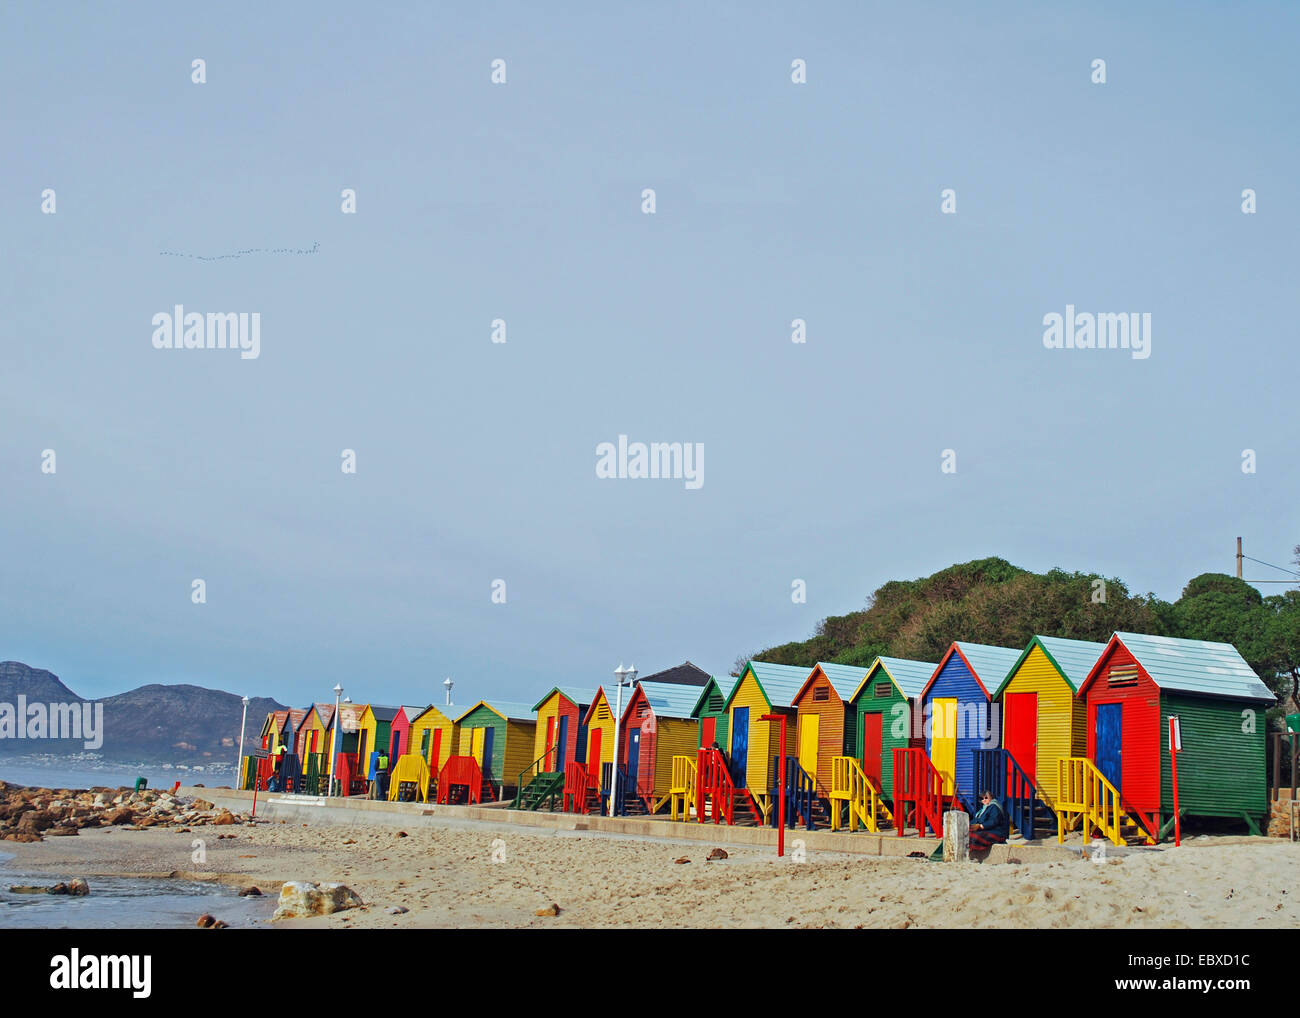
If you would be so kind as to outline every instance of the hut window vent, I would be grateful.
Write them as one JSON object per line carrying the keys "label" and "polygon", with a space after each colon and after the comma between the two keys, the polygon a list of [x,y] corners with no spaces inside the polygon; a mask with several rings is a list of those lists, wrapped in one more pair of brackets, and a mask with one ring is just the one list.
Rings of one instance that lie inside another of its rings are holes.
{"label": "hut window vent", "polygon": [[1136,667],[1125,667],[1121,668],[1114,668],[1110,671],[1109,682],[1110,686],[1124,686],[1135,685],[1138,681],[1138,671]]}
{"label": "hut window vent", "polygon": [[717,712],[722,709],[723,703],[722,696],[718,693],[712,693],[709,699],[709,711]]}
{"label": "hut window vent", "polygon": [[891,685],[889,682],[878,682],[874,688],[874,695],[879,698],[890,697]]}
{"label": "hut window vent", "polygon": [[643,718],[649,715],[650,711],[649,703],[643,702],[638,704],[637,715],[639,718]]}
{"label": "hut window vent", "polygon": [[816,702],[821,702],[828,701],[829,697],[829,689],[823,685],[819,687],[815,687],[813,691],[813,700]]}

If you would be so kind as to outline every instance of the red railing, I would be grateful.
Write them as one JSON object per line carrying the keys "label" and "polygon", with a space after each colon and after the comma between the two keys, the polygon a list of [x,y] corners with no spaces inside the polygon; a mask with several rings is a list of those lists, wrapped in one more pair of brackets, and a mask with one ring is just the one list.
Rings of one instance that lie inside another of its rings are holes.
{"label": "red railing", "polygon": [[942,836],[943,788],[942,775],[934,766],[923,748],[894,748],[893,789],[895,826],[899,837],[903,836],[907,820],[907,805],[914,806],[914,822],[920,836],[924,837],[927,824],[936,837]]}
{"label": "red railing", "polygon": [[481,802],[483,780],[481,768],[477,760],[472,756],[453,755],[448,758],[439,775],[437,785],[437,803],[449,804],[452,786],[463,786],[467,789],[466,800],[467,804],[476,804]]}
{"label": "red railing", "polygon": [[734,809],[735,787],[720,750],[702,747],[697,754],[697,779],[696,802],[697,819],[703,824],[707,812],[711,812],[715,825],[725,818],[728,825],[734,825]]}
{"label": "red railing", "polygon": [[335,767],[332,772],[332,777],[338,781],[338,794],[344,797],[352,795],[357,782],[365,780],[358,774],[357,754],[339,753],[336,757]]}
{"label": "red railing", "polygon": [[566,764],[564,787],[562,801],[562,810],[568,812],[578,812],[584,814],[589,813],[590,792],[596,789],[596,781],[590,774],[585,763],[573,761]]}

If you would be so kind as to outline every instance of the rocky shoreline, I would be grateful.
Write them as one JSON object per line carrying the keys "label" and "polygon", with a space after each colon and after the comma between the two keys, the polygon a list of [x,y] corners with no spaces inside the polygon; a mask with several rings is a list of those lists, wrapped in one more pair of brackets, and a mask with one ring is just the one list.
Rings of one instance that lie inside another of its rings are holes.
{"label": "rocky shoreline", "polygon": [[153,827],[168,827],[186,830],[201,826],[223,826],[254,823],[246,813],[236,813],[197,797],[175,796],[166,791],[97,787],[84,790],[37,788],[11,785],[0,781],[0,842],[39,842],[48,837],[76,836],[81,829],[120,826],[138,830]]}

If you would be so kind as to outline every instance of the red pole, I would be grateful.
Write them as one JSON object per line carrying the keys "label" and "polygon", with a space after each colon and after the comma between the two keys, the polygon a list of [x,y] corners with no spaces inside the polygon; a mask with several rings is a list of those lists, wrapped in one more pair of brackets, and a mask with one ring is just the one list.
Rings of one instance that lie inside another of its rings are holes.
{"label": "red pole", "polygon": [[1175,838],[1175,846],[1180,847],[1180,827],[1177,764],[1177,756],[1179,739],[1175,739],[1175,732],[1178,726],[1178,718],[1170,718],[1171,777],[1172,777]]}
{"label": "red pole", "polygon": [[778,857],[784,857],[785,805],[786,797],[785,793],[786,765],[786,728],[784,715],[775,714],[762,715],[761,719],[769,722],[776,721],[781,723],[779,738],[779,755],[777,768],[778,810]]}

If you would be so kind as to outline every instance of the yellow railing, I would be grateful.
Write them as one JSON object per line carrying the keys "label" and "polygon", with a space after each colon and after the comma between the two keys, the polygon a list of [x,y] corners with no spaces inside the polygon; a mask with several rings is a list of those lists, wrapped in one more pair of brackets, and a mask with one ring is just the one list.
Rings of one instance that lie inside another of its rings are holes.
{"label": "yellow railing", "polygon": [[1079,757],[1058,759],[1058,792],[1054,805],[1058,823],[1058,842],[1063,842],[1065,829],[1073,826],[1076,818],[1081,819],[1084,844],[1090,843],[1094,828],[1116,845],[1125,845],[1124,825],[1127,820],[1150,843],[1155,843],[1150,834],[1128,815],[1122,804],[1119,792],[1090,759]]}
{"label": "yellow railing", "polygon": [[430,773],[428,765],[423,756],[416,754],[408,754],[401,757],[390,776],[388,796],[388,801],[396,801],[402,781],[415,783],[417,797],[427,803],[430,780]]}
{"label": "yellow railing", "polygon": [[847,803],[850,831],[856,831],[860,821],[871,832],[879,833],[879,819],[881,815],[893,821],[892,815],[883,800],[879,791],[855,758],[847,756],[836,756],[832,758],[831,817],[832,831],[840,830],[842,824],[840,803]]}
{"label": "yellow railing", "polygon": [[671,807],[671,817],[674,821],[680,819],[685,820],[689,819],[691,809],[696,807],[697,768],[694,760],[685,755],[675,755],[672,759],[671,781],[669,795]]}

